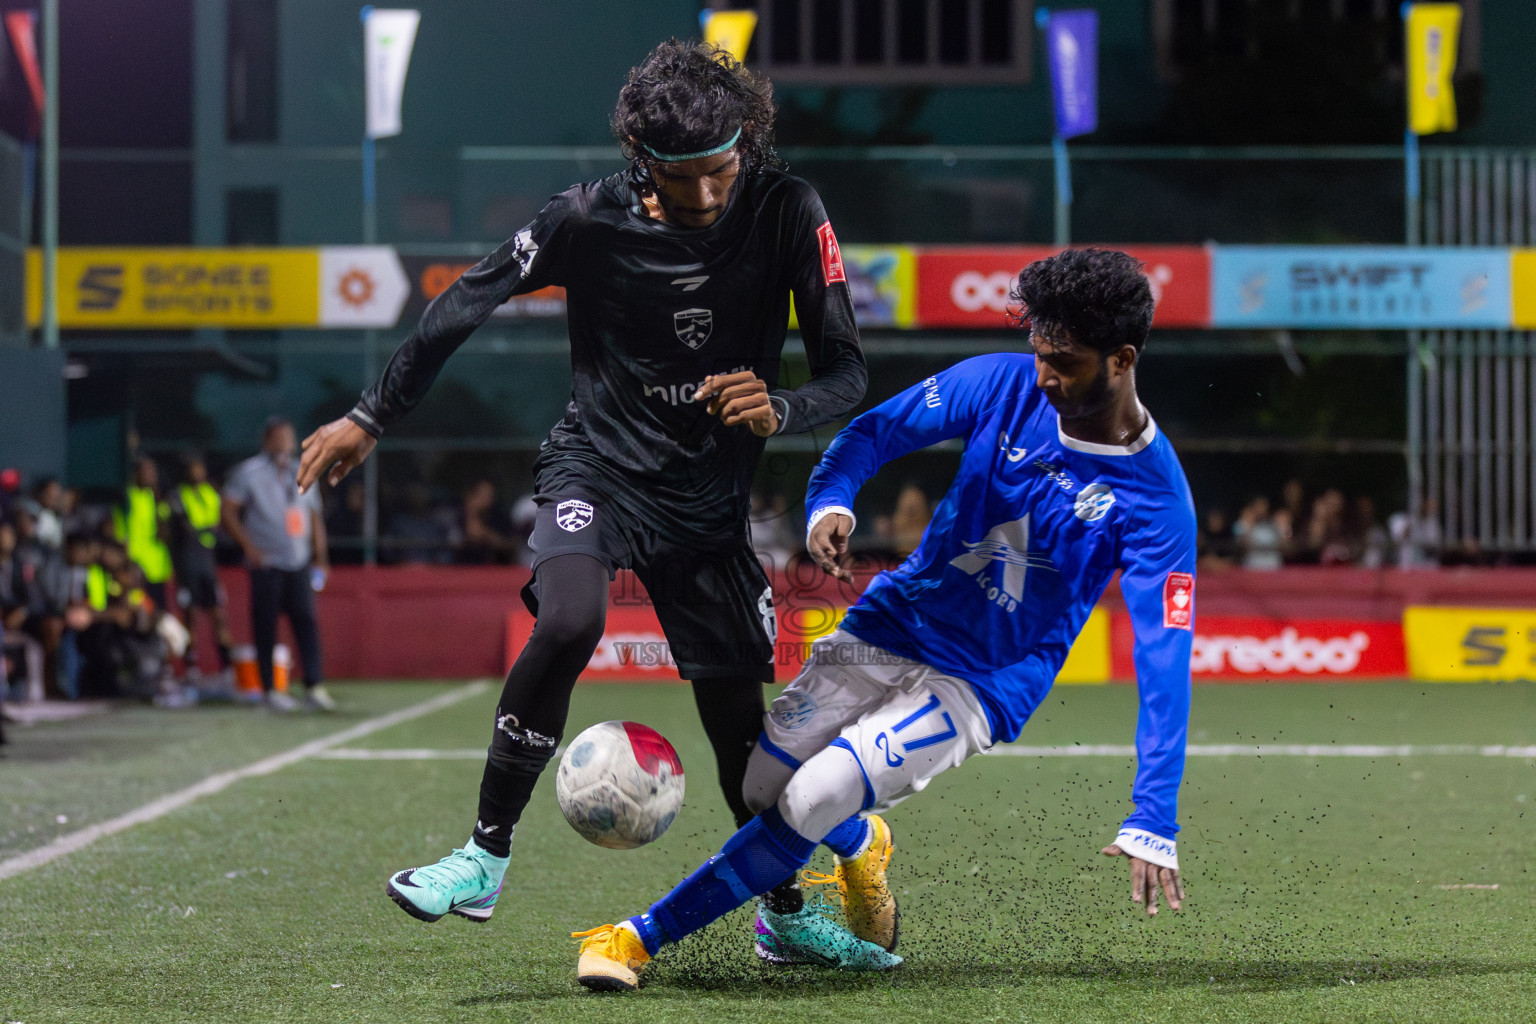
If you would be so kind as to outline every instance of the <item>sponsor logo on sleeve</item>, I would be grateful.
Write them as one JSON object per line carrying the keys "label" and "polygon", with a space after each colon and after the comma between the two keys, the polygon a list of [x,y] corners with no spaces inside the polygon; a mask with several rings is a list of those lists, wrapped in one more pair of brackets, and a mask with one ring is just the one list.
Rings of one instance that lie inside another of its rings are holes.
{"label": "sponsor logo on sleeve", "polygon": [[841,282],[846,283],[847,279],[840,249],[831,224],[827,220],[817,230],[824,283],[829,286],[834,283]]}
{"label": "sponsor logo on sleeve", "polygon": [[1194,579],[1191,573],[1171,572],[1166,578],[1163,593],[1164,627],[1191,630],[1192,625],[1194,598]]}
{"label": "sponsor logo on sleeve", "polygon": [[514,245],[513,257],[518,266],[520,276],[526,279],[530,274],[540,246],[532,239],[532,233],[530,229],[525,229],[515,234],[513,241]]}
{"label": "sponsor logo on sleeve", "polygon": [[936,377],[930,377],[922,382],[924,402],[925,407],[932,409],[939,408],[943,404],[938,382]]}

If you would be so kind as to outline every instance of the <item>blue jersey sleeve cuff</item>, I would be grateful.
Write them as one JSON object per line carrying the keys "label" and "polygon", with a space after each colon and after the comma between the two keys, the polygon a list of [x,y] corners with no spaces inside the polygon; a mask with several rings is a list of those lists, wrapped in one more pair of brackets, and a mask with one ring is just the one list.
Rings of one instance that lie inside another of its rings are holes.
{"label": "blue jersey sleeve cuff", "polygon": [[850,533],[856,528],[856,517],[851,509],[841,505],[825,505],[816,509],[809,518],[807,525],[807,539],[818,522],[826,516],[835,513],[846,516],[851,520]]}
{"label": "blue jersey sleeve cuff", "polygon": [[1167,839],[1145,830],[1136,828],[1122,827],[1115,839],[1115,843],[1123,853],[1141,859],[1158,866],[1178,870],[1177,848],[1175,840]]}

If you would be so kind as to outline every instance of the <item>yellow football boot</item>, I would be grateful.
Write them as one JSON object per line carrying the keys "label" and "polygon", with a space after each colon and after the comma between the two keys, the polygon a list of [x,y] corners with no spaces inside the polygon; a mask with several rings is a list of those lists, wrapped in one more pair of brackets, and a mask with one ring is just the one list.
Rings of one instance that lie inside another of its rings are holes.
{"label": "yellow football boot", "polygon": [[847,927],[857,937],[891,952],[895,949],[899,936],[899,912],[896,900],[886,884],[886,873],[894,847],[891,830],[879,815],[867,815],[872,838],[864,852],[853,858],[835,857],[835,873],[831,876],[812,871],[803,872],[803,881],[810,885],[835,883],[842,899]]}
{"label": "yellow football boot", "polygon": [[578,967],[578,981],[587,988],[596,991],[632,991],[640,986],[639,975],[651,958],[642,941],[630,926],[609,924],[583,932],[572,933],[572,938],[582,938]]}

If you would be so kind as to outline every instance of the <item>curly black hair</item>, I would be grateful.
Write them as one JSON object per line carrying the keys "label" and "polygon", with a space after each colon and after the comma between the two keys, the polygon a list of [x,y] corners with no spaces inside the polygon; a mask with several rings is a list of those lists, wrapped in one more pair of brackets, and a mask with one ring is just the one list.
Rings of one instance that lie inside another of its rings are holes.
{"label": "curly black hair", "polygon": [[1079,344],[1107,355],[1129,344],[1139,353],[1144,347],[1152,324],[1154,301],[1141,262],[1122,251],[1088,248],[1067,250],[1030,264],[1021,271],[1009,297],[1019,308],[1014,321],[1024,329],[1033,328],[1046,337],[1068,336]]}
{"label": "curly black hair", "polygon": [[632,68],[610,121],[637,184],[650,184],[650,159],[640,147],[642,143],[662,153],[691,153],[714,148],[740,128],[739,148],[743,173],[781,165],[773,140],[774,112],[772,82],[746,68],[725,50],[710,44],[673,38],[657,46],[639,66]]}

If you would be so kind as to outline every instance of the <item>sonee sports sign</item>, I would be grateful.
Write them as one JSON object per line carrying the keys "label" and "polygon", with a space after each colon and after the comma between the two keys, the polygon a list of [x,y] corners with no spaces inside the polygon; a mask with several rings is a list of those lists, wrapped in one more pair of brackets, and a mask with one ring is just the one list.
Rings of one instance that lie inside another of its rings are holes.
{"label": "sonee sports sign", "polygon": [[1414,606],[1405,611],[1402,630],[1407,640],[1410,672],[1415,680],[1446,682],[1516,681],[1536,679],[1536,609],[1475,609]]}

